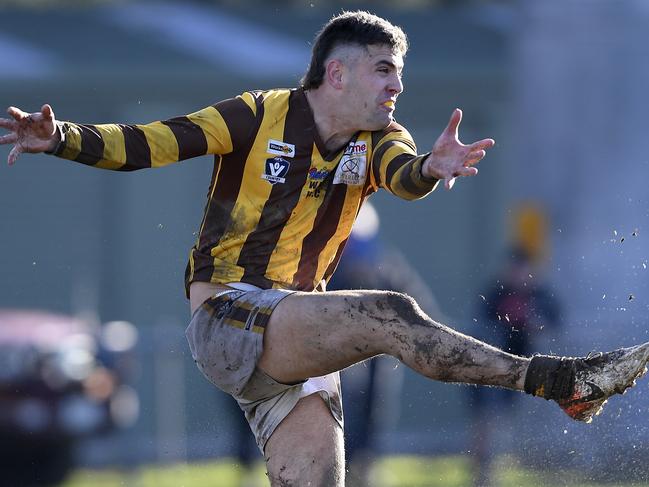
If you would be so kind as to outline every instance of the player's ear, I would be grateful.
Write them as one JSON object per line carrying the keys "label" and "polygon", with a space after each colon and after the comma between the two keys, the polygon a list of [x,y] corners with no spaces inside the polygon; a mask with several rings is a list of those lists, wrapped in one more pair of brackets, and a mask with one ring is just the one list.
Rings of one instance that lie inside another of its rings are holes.
{"label": "player's ear", "polygon": [[335,89],[338,90],[342,88],[342,84],[344,67],[343,63],[337,59],[332,59],[327,62],[325,75],[327,83]]}

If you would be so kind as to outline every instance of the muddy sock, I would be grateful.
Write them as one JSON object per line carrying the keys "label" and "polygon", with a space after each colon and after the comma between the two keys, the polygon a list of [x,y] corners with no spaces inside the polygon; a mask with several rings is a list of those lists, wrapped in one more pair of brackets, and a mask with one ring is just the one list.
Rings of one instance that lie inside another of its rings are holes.
{"label": "muddy sock", "polygon": [[576,364],[574,359],[566,357],[535,355],[531,361],[526,375],[524,387],[525,392],[532,395],[542,397],[548,400],[559,400],[569,398],[572,393],[575,379]]}

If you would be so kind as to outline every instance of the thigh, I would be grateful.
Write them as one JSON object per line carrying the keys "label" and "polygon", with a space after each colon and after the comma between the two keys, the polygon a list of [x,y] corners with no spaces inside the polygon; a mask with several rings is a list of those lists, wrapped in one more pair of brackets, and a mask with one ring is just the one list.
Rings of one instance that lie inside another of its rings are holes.
{"label": "thigh", "polygon": [[216,295],[206,300],[200,307],[196,309],[186,330],[186,335],[192,355],[198,367],[208,380],[225,392],[237,398],[248,382],[255,369],[263,348],[263,333],[273,309],[277,303],[291,293],[290,291],[272,290],[248,292],[236,290],[231,290]]}
{"label": "thigh", "polygon": [[272,377],[281,382],[295,382],[310,377],[322,376],[345,368],[353,364],[381,353],[389,353],[388,346],[393,340],[396,329],[406,321],[397,312],[394,303],[406,299],[397,293],[382,291],[360,291],[338,291],[319,293],[294,293],[278,304],[271,316],[263,337],[263,350],[258,366]]}
{"label": "thigh", "polygon": [[320,395],[312,394],[301,399],[272,434],[265,447],[265,456],[269,478],[273,487],[287,486],[344,487],[344,458],[343,431]]}

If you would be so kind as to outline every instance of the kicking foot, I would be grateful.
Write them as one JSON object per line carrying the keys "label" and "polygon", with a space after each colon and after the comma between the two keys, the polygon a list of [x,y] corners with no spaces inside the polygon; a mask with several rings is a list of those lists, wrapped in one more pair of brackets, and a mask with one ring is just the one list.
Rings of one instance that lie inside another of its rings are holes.
{"label": "kicking foot", "polygon": [[610,396],[623,393],[630,387],[634,386],[637,379],[646,373],[649,359],[649,342],[644,344],[628,348],[622,348],[611,352],[592,354],[585,358],[577,358],[537,356],[533,357],[526,379],[525,390],[531,394],[556,401],[564,412],[574,419],[589,423],[595,415],[599,414]]}

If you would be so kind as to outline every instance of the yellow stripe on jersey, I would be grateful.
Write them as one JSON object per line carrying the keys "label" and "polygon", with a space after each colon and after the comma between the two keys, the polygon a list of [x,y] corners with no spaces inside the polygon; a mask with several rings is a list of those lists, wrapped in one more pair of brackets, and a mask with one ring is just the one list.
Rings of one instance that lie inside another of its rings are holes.
{"label": "yellow stripe on jersey", "polygon": [[95,125],[104,143],[103,158],[94,165],[99,168],[113,170],[118,169],[126,163],[126,151],[124,141],[124,136],[120,127],[114,124]]}
{"label": "yellow stripe on jersey", "polygon": [[391,187],[393,193],[402,197],[409,200],[413,199],[417,199],[418,195],[411,192],[406,189],[403,185],[401,179],[403,177],[408,177],[412,171],[412,164],[404,164],[395,172],[393,177],[390,183]]}
{"label": "yellow stripe on jersey", "polygon": [[238,97],[252,110],[253,115],[257,116],[257,106],[255,102],[254,96],[249,92],[244,93]]}
{"label": "yellow stripe on jersey", "polygon": [[153,122],[146,125],[136,125],[145,134],[146,140],[150,150],[151,156],[151,167],[162,167],[172,163],[178,161],[179,154],[178,143],[171,130],[168,126],[160,122]]}
{"label": "yellow stripe on jersey", "polygon": [[[427,194],[435,188],[439,182],[439,180],[433,179],[427,179],[422,176],[422,169],[423,161],[427,158],[429,154],[419,156],[413,160],[409,166],[410,168],[410,173],[408,176],[402,175],[400,179],[400,184],[403,184],[403,181],[409,181],[409,186],[414,186],[417,190],[417,194],[421,197]],[[407,191],[412,191],[411,189],[407,189]]]}
{"label": "yellow stripe on jersey", "polygon": [[[315,188],[311,188],[308,179],[302,188],[298,204],[281,232],[278,242],[270,257],[268,267],[271,271],[269,278],[286,282],[287,277],[295,274],[302,250],[303,236],[309,233],[313,228],[318,209],[324,198],[324,194],[319,194],[319,197],[315,198]],[[336,161],[326,162],[313,143],[311,162],[310,166],[322,171],[335,171]],[[316,180],[316,184],[320,182]]]}
{"label": "yellow stripe on jersey", "polygon": [[[233,217],[230,230],[225,232],[235,238],[238,245],[216,246],[211,253],[215,263],[224,262],[230,263],[227,273],[231,281],[239,281],[243,276],[245,269],[239,266],[232,264],[237,262],[242,247],[248,237],[257,227],[266,203],[274,186],[268,181],[262,178],[266,170],[266,160],[275,156],[267,152],[268,139],[282,140],[284,129],[283,121],[286,109],[282,115],[282,107],[287,107],[287,99],[290,93],[287,89],[264,98],[264,116],[249,153],[240,186],[246,190],[239,193],[231,213]],[[214,280],[220,280],[219,273],[223,271],[223,266],[215,265]]]}
{"label": "yellow stripe on jersey", "polygon": [[404,149],[408,146],[397,141],[386,142],[386,144],[391,144],[379,161],[379,171],[380,177],[379,186],[389,190],[389,191],[393,192],[392,182],[394,182],[394,177],[388,180],[387,171],[389,165],[396,157],[409,152],[409,149]]}
{"label": "yellow stripe on jersey", "polygon": [[61,126],[65,142],[64,148],[60,154],[60,157],[72,160],[76,159],[79,155],[81,148],[81,133],[78,126],[68,124]]}
{"label": "yellow stripe on jersey", "polygon": [[213,154],[227,154],[233,151],[232,143],[232,139],[230,135],[229,130],[221,114],[213,107],[208,107],[197,112],[187,115],[187,118],[200,127],[205,134],[208,145],[208,153]]}

